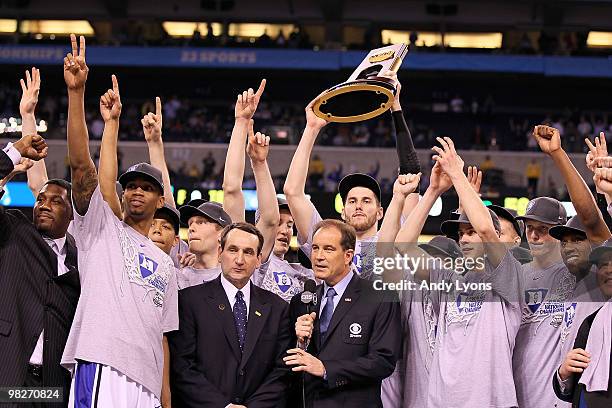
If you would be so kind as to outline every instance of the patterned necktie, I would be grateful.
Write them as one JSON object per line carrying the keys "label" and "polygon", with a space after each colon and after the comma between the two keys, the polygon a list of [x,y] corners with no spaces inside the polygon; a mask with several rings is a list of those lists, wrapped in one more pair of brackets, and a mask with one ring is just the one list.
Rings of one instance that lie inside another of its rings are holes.
{"label": "patterned necktie", "polygon": [[333,299],[336,295],[334,288],[329,288],[326,294],[326,303],[321,314],[320,322],[321,342],[324,342],[326,337],[327,331],[329,327],[334,310],[334,306]]}
{"label": "patterned necktie", "polygon": [[244,300],[243,294],[241,291],[237,291],[236,298],[233,310],[234,317],[238,338],[239,345],[241,350],[243,349],[245,339],[246,335],[247,315],[247,310],[246,303]]}

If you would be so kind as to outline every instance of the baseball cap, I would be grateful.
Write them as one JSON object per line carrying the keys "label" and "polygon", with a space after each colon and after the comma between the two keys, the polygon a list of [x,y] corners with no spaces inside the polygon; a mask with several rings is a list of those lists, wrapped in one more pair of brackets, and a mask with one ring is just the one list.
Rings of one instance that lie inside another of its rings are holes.
{"label": "baseball cap", "polygon": [[418,244],[418,246],[432,256],[439,256],[441,255],[455,259],[463,256],[462,252],[459,246],[456,241],[447,237],[443,236],[434,236],[428,243]]}
{"label": "baseball cap", "polygon": [[369,189],[374,192],[380,203],[381,200],[381,190],[380,186],[376,180],[372,177],[366,174],[360,173],[352,173],[342,178],[338,186],[338,190],[343,202],[345,202],[348,194],[351,189],[355,187],[364,187]]}
{"label": "baseball cap", "polygon": [[198,207],[202,204],[206,202],[208,202],[208,200],[201,198],[197,198],[199,199],[192,199],[188,201],[185,205],[188,205],[194,207]]}
{"label": "baseball cap", "polygon": [[603,257],[605,255],[612,252],[612,247],[610,242],[606,242],[606,244],[602,246],[596,248],[592,250],[589,257],[589,261],[593,264],[597,265],[599,262]]}
{"label": "baseball cap", "polygon": [[154,218],[160,218],[164,216],[167,216],[169,220],[172,224],[177,235],[179,234],[180,226],[180,214],[178,210],[168,204],[164,204],[164,206],[156,210]]}
{"label": "baseball cap", "polygon": [[566,223],[567,219],[567,212],[561,203],[556,199],[548,197],[539,197],[532,200],[528,203],[525,215],[516,217],[517,220],[534,220],[549,224],[562,225]]}
{"label": "baseball cap", "polygon": [[510,249],[510,251],[513,256],[519,263],[524,264],[531,262],[533,259],[531,252],[527,249],[520,246],[515,246]]}
{"label": "baseball cap", "polygon": [[206,202],[197,207],[186,205],[182,206],[179,210],[180,214],[180,221],[187,225],[189,220],[192,216],[203,216],[215,222],[221,226],[224,227],[232,223],[230,216],[225,212],[220,204],[213,202]]}
{"label": "baseball cap", "polygon": [[[290,210],[287,200],[277,195],[276,197],[279,210],[283,210],[283,209],[291,211]],[[260,213],[259,208],[257,208],[255,214],[255,223],[259,222],[260,217]]]}
{"label": "baseball cap", "polygon": [[[471,224],[468,218],[466,212],[460,214],[459,218],[455,220],[447,220],[442,223],[440,227],[441,232],[448,237],[457,237],[458,235],[459,224]],[[500,222],[498,217],[492,210],[488,209],[493,223],[494,228],[498,233],[501,229]]]}
{"label": "baseball cap", "polygon": [[118,180],[124,191],[128,182],[136,178],[141,177],[151,182],[161,190],[162,194],[164,189],[163,187],[162,174],[160,170],[151,165],[147,163],[139,163],[128,168],[126,172],[121,175]]}
{"label": "baseball cap", "polygon": [[523,235],[523,222],[514,218],[518,215],[516,211],[511,209],[496,205],[489,205],[488,208],[494,212],[498,217],[506,220],[511,222],[513,226],[519,237]]}
{"label": "baseball cap", "polygon": [[569,233],[574,233],[583,235],[586,240],[586,230],[581,221],[579,217],[576,215],[569,220],[565,225],[558,225],[553,227],[549,229],[549,235],[558,240],[562,238],[564,234]]}

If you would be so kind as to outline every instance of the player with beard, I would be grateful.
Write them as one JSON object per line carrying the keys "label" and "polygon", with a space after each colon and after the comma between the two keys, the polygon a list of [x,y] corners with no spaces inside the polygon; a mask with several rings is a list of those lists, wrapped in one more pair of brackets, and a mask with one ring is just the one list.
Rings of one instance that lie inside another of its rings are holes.
{"label": "player with beard", "polygon": [[[518,407],[512,377],[512,354],[514,346],[514,338],[520,326],[521,308],[517,299],[521,291],[523,275],[520,265],[500,239],[500,226],[498,217],[485,207],[463,172],[463,162],[456,152],[452,141],[448,138],[437,138],[442,147],[433,146],[435,163],[432,173],[433,180],[421,200],[404,225],[396,242],[396,247],[400,253],[423,261],[413,266],[417,282],[426,281],[433,283],[447,282],[453,285],[449,291],[431,290],[430,294],[434,311],[438,317],[435,345],[429,371],[426,396],[428,401],[419,405],[433,407]],[[439,196],[452,186],[456,189],[465,211],[458,220],[450,220],[443,223],[441,229],[446,235],[458,235],[463,256],[463,268],[445,269],[431,261],[431,257],[416,245],[417,238],[431,208]],[[490,283],[492,290],[464,290],[456,286],[454,282],[480,284]],[[478,378],[478,386],[474,386],[474,378]],[[465,374],[465,368],[469,367],[470,375]]]}
{"label": "player with beard", "polygon": [[[576,283],[588,275],[572,264],[574,251],[566,254],[569,266],[563,263],[558,241],[550,231],[555,225],[565,223],[565,210],[559,202],[550,198],[543,197],[531,201],[528,205],[526,215],[518,218],[526,221],[527,237],[535,261],[525,265],[526,280],[525,295],[527,306],[523,311],[521,328],[517,336],[513,362],[519,406],[551,406],[560,403],[550,386],[550,375],[557,367],[560,359],[559,344],[562,333],[562,324],[566,309],[566,302],[580,298],[582,294],[576,293]],[[582,224],[588,241],[582,245],[599,245],[610,237],[610,233],[588,187],[561,146],[561,139],[558,129],[543,125],[534,127],[533,135],[542,151],[550,157],[563,178],[579,220]],[[569,249],[568,242],[561,242]]]}
{"label": "player with beard", "polygon": [[[68,90],[68,137],[69,159],[73,183],[72,196],[75,210],[72,228],[80,253],[81,295],[61,363],[72,372],[72,388],[69,398],[69,407],[97,402],[98,406],[129,407],[158,407],[162,388],[163,362],[163,333],[178,329],[178,314],[176,277],[171,259],[150,241],[148,235],[156,210],[164,205],[162,174],[159,170],[148,164],[142,163],[132,166],[118,179],[123,188],[123,221],[119,220],[101,194],[96,170],[89,151],[89,141],[84,111],[84,94],[88,71],[85,59],[85,39],[81,36],[79,48],[75,36],[71,35],[72,51],[64,60],[64,77]],[[105,133],[117,135],[121,106],[117,81],[113,75],[113,89],[101,96],[101,113],[105,119]],[[116,169],[109,160],[100,170],[100,178],[109,179],[114,183],[117,176]],[[112,137],[106,137],[102,144],[114,141]]]}
{"label": "player with beard", "polygon": [[[406,215],[414,206],[418,200],[418,194],[412,194],[408,200],[409,190],[406,186],[409,182],[407,174],[420,176],[419,164],[406,123],[401,110],[400,99],[400,84],[391,109],[394,123],[397,130],[397,144],[400,161],[400,175],[393,185],[393,196],[379,231],[378,222],[383,219],[384,210],[381,204],[381,190],[377,181],[368,175],[359,173],[349,174],[340,181],[338,188],[344,206],[341,216],[344,221],[355,228],[357,235],[357,242],[353,263],[358,274],[364,278],[373,278],[373,259],[377,254],[377,243],[393,243],[400,228],[402,214]],[[313,106],[316,98],[306,106],[306,127],[291,163],[284,186],[284,192],[297,227],[299,244],[304,247],[306,253],[309,257],[313,226],[322,220],[320,215],[305,193],[305,188],[310,157],[318,134],[328,122],[314,115]]]}

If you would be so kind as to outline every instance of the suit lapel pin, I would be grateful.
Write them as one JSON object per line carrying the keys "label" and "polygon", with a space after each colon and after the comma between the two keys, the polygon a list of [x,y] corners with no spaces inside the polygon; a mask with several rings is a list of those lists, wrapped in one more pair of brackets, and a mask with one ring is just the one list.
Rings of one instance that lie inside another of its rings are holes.
{"label": "suit lapel pin", "polygon": [[219,304],[219,310],[223,311],[225,309],[225,305],[223,304]]}
{"label": "suit lapel pin", "polygon": [[353,300],[350,298],[345,298],[344,301],[346,302],[350,302]]}
{"label": "suit lapel pin", "polygon": [[260,317],[261,317],[262,314],[258,311],[256,309],[255,314]]}

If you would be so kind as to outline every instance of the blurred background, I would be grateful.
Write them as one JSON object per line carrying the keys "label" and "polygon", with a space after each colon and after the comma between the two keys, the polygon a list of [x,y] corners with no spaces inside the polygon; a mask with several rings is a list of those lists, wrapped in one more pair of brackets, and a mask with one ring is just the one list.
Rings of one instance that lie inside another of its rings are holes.
{"label": "blurred background", "polygon": [[[467,165],[478,165],[484,172],[482,200],[523,211],[530,197],[546,195],[568,201],[562,180],[529,134],[535,124],[548,124],[560,130],[564,146],[589,184],[593,184],[584,164],[585,138],[612,131],[612,1],[562,0],[469,1],[217,0],[146,1],[142,0],[0,0],[0,139],[4,142],[16,138],[21,129],[18,108],[24,71],[34,66],[41,69],[42,86],[36,114],[39,132],[48,139],[51,147],[47,165],[50,177],[67,177],[65,139],[67,99],[62,73],[62,59],[69,50],[69,33],[86,36],[89,71],[86,108],[93,154],[97,154],[103,126],[98,107],[99,96],[110,86],[110,74],[118,74],[123,105],[119,145],[121,169],[148,159],[140,123],[141,116],[154,109],[154,96],[162,97],[166,154],[178,205],[198,196],[222,202],[221,182],[226,149],[233,124],[233,104],[239,91],[258,86],[263,77],[269,83],[255,117],[255,128],[271,136],[273,146],[269,162],[279,193],[305,123],[304,106],[323,90],[346,80],[370,49],[399,42],[409,44],[409,52],[398,74],[402,84],[401,103],[423,166],[422,188],[426,187],[431,166],[430,149],[438,135],[453,137]],[[398,169],[390,112],[369,121],[352,124],[330,124],[321,132],[311,160],[307,190],[324,217],[338,216],[341,205],[335,193],[338,182],[345,174],[361,170],[379,179],[387,200]],[[453,190],[436,203],[424,233],[436,234],[440,222],[458,205]],[[34,202],[21,178],[11,183],[1,204],[28,209]],[[244,186],[248,209],[255,210],[254,179],[247,173]]]}

